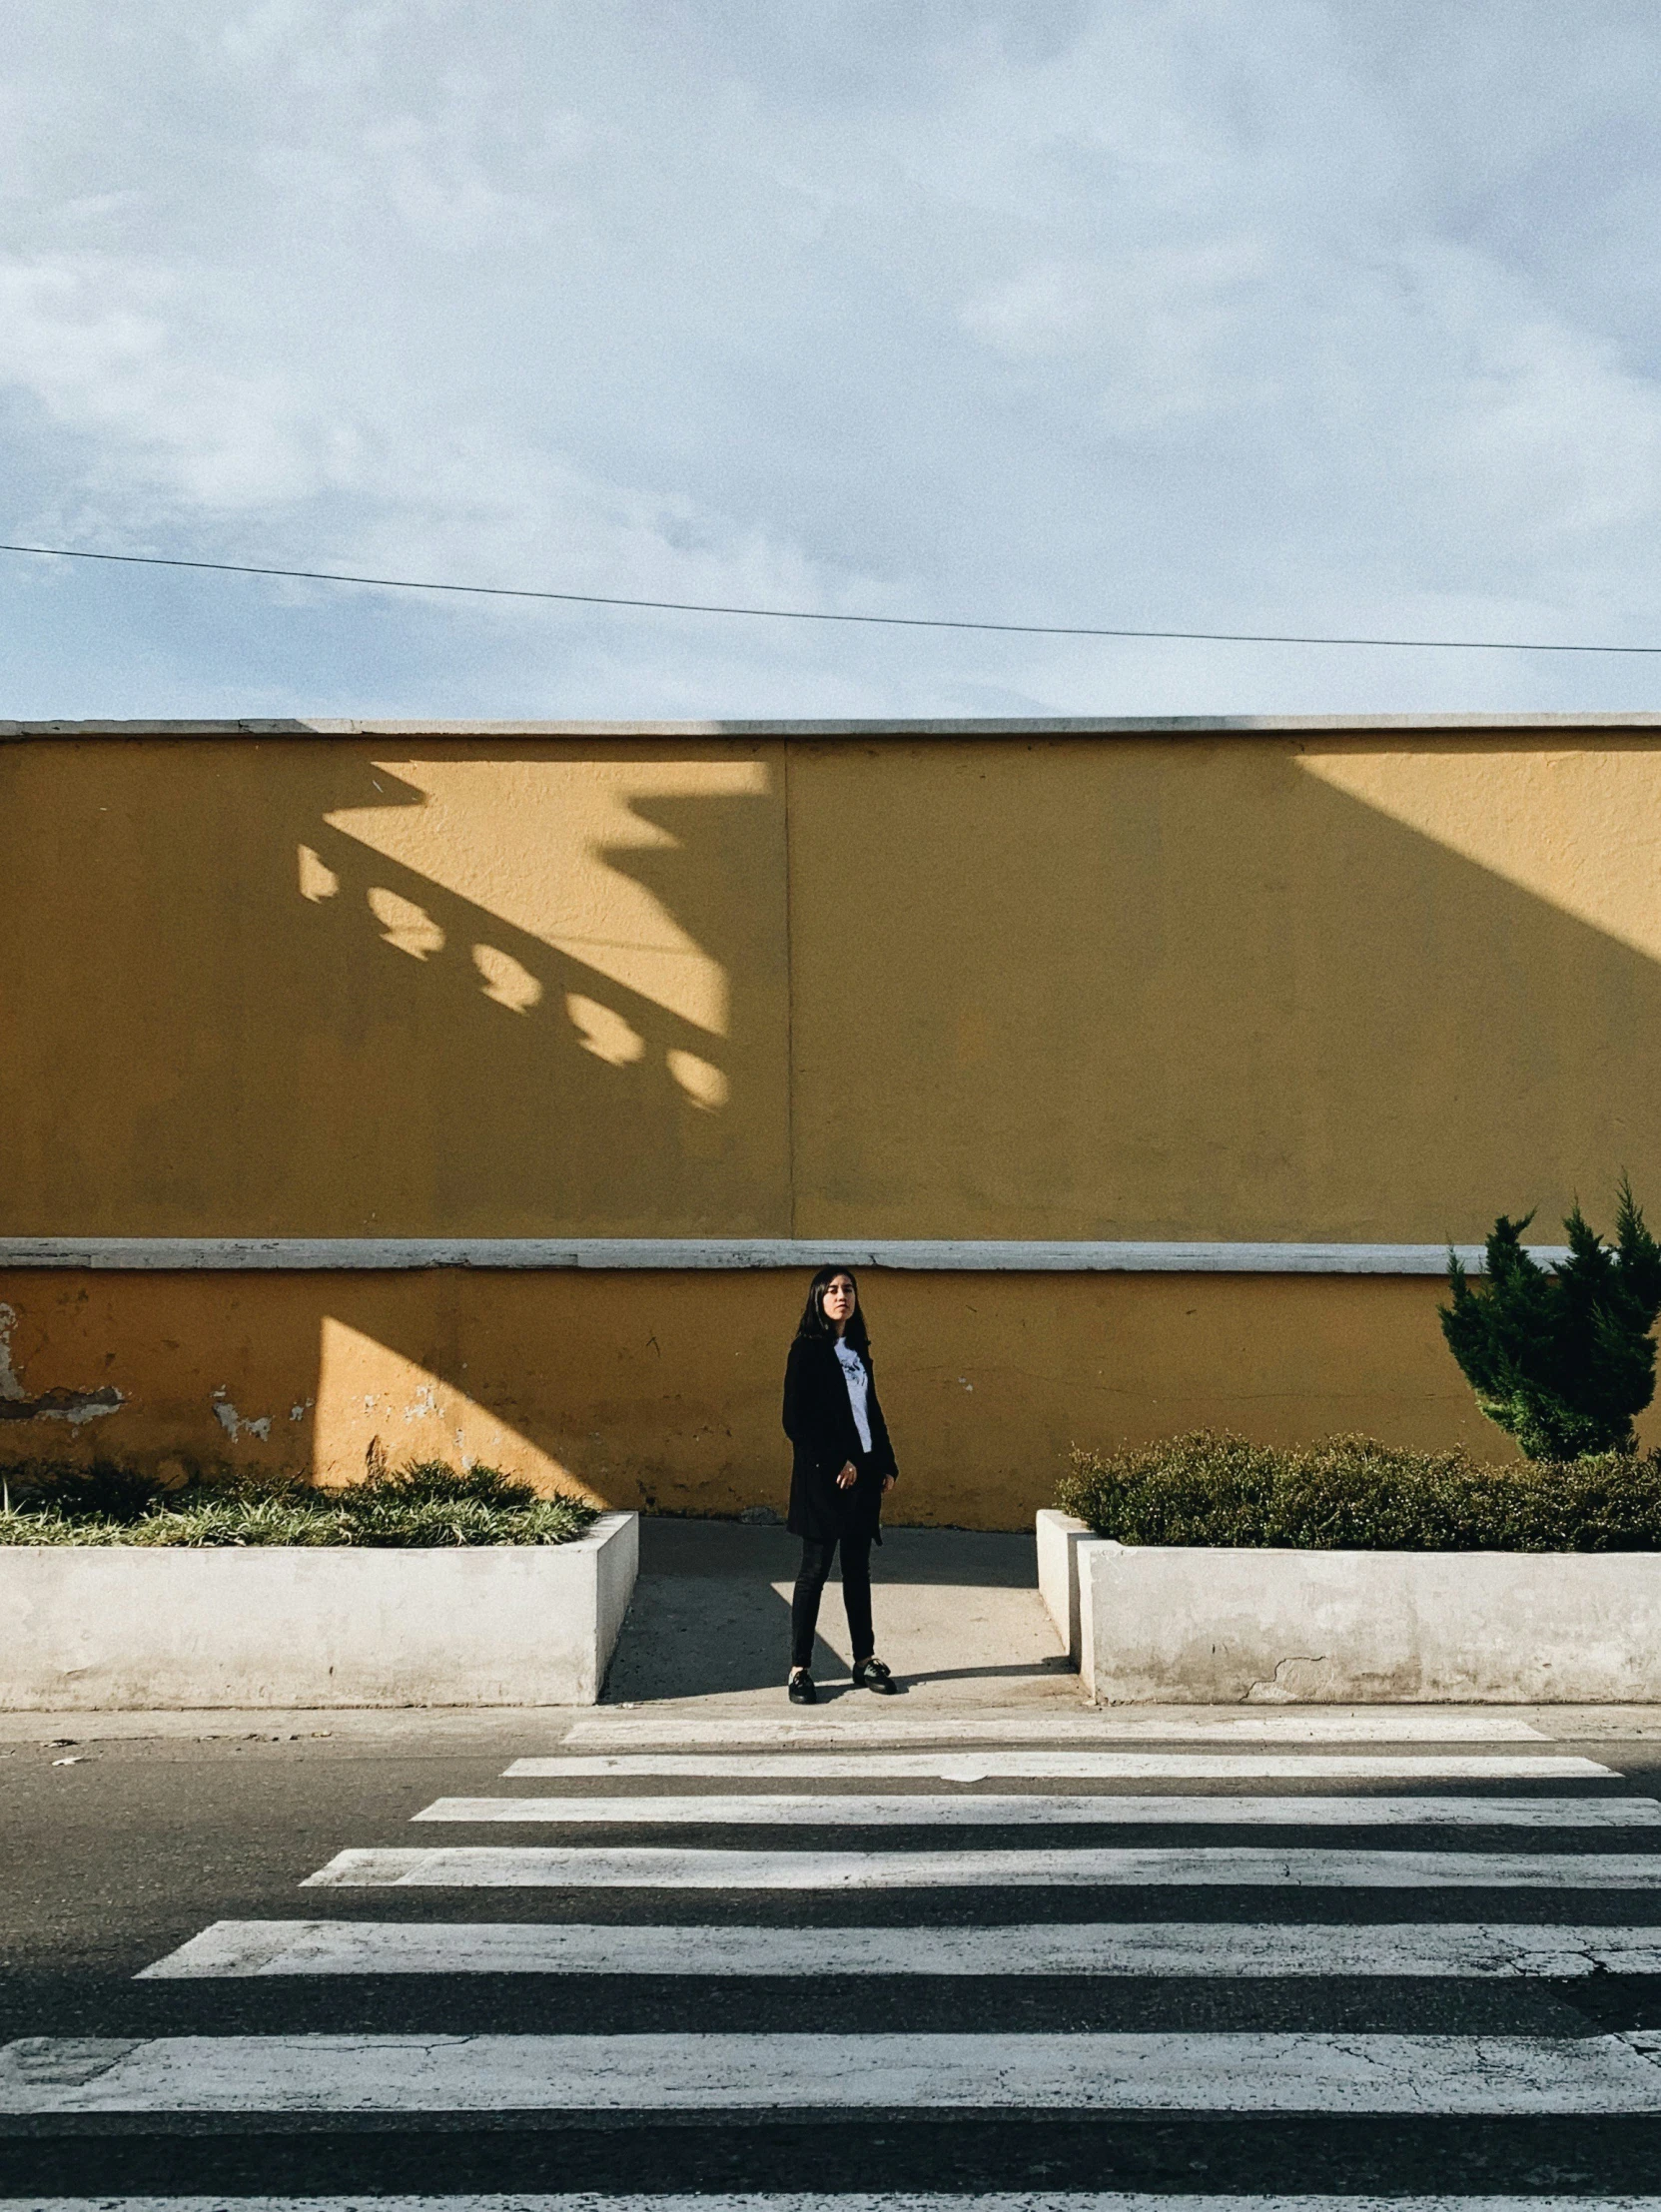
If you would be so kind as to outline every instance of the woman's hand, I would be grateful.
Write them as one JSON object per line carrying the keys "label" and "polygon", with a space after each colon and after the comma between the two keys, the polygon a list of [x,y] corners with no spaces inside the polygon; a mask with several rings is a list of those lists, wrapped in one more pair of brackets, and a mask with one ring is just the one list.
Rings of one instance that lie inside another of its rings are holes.
{"label": "woman's hand", "polygon": [[[853,1462],[846,1461],[835,1479],[837,1488],[846,1489],[854,1486],[858,1478],[858,1472]],[[882,1480],[882,1488],[884,1495],[893,1488],[897,1478],[892,1475],[885,1475]]]}

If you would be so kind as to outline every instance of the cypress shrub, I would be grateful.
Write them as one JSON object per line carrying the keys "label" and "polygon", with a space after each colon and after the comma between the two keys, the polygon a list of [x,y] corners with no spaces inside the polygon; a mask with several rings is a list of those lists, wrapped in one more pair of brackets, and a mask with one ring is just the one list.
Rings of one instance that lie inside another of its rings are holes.
{"label": "cypress shrub", "polygon": [[1529,1460],[1561,1460],[1633,1449],[1633,1417],[1650,1403],[1655,1388],[1656,1346],[1651,1330],[1661,1309],[1661,1248],[1650,1235],[1624,1174],[1619,1185],[1616,1244],[1612,1250],[1585,1221],[1577,1205],[1564,1223],[1571,1256],[1547,1270],[1535,1262],[1520,1242],[1533,1214],[1514,1221],[1501,1214],[1486,1242],[1486,1284],[1473,1286],[1455,1254],[1449,1253],[1450,1304],[1440,1309],[1443,1333],[1484,1414],[1513,1437]]}

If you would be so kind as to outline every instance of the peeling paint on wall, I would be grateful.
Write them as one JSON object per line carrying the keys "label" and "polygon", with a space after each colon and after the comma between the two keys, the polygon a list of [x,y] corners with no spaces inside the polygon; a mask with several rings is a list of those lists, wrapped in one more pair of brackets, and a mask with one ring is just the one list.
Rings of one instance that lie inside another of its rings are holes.
{"label": "peeling paint on wall", "polygon": [[11,1334],[16,1325],[18,1317],[15,1309],[8,1305],[0,1305],[0,1401],[15,1402],[25,1399],[26,1394],[23,1384],[16,1374],[11,1352]]}
{"label": "peeling paint on wall", "polygon": [[269,1442],[273,1416],[243,1418],[230,1400],[226,1387],[222,1385],[212,1393],[211,1402],[215,1415],[228,1436],[234,1441],[251,1436],[262,1442]]}
{"label": "peeling paint on wall", "polygon": [[[496,1467],[545,1491],[586,1487],[557,1455],[516,1428],[512,1412],[474,1398],[452,1375],[442,1374],[384,1340],[330,1314],[322,1323],[313,1458],[314,1479],[327,1484],[356,1481],[366,1469],[441,1457],[465,1469],[480,1463]],[[521,1351],[511,1364],[522,1372],[529,1355]]]}
{"label": "peeling paint on wall", "polygon": [[117,1411],[124,1402],[123,1392],[111,1385],[90,1391],[57,1386],[31,1397],[15,1369],[10,1340],[19,1317],[15,1307],[0,1303],[0,1421],[62,1420],[76,1426]]}

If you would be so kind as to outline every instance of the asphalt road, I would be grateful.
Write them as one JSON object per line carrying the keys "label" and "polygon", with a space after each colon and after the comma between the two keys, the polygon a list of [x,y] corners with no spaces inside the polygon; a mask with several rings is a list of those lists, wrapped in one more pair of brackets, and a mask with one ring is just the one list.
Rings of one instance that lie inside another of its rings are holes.
{"label": "asphalt road", "polygon": [[[955,2038],[1120,2034],[1184,2038],[1246,2037],[1536,2038],[1556,2047],[1661,2024],[1661,1978],[1644,1972],[1509,1977],[1184,1972],[1009,1975],[838,1972],[840,1931],[970,1928],[1111,1923],[1284,1927],[1661,1925],[1661,1888],[1333,1886],[1168,1882],[895,1889],[558,1887],[301,1888],[307,1877],[344,1849],[564,1844],[808,1852],[1269,1846],[1347,1851],[1655,1854],[1661,1828],[1527,1829],[1437,1822],[1438,1798],[1656,1795],[1661,1741],[1538,1742],[1539,1753],[1583,1752],[1619,1771],[1619,1781],[1273,1781],[1275,1796],[1421,1793],[1423,1825],[1185,1824],[1032,1827],[675,1826],[411,1825],[438,1798],[777,1791],[780,1782],[605,1776],[503,1781],[509,1762],[556,1753],[568,1715],[486,1717],[314,1716],[236,1736],[105,1737],[90,1723],[67,1742],[0,1744],[6,1875],[0,1902],[0,2036],[14,2038],[580,2036],[760,2037]],[[883,2068],[858,2111],[666,2110],[645,2078],[627,2109],[583,2114],[518,2106],[367,2112],[142,2110],[0,2116],[0,2196],[455,2194],[529,2192],[1144,2190],[1157,2193],[1650,2193],[1661,2170],[1661,2112],[1581,2112],[1368,2113],[1336,2099],[1313,2111],[937,2109],[906,2095],[883,2105]],[[376,1972],[166,1980],[133,1978],[216,1921],[301,1919],[391,1924],[704,1926],[812,1930],[823,1942],[813,1974]],[[1271,1786],[1246,1781],[816,1782],[817,1793],[1075,1791],[1087,1795],[1231,1795]],[[973,1709],[957,1704],[939,1726],[971,1741]],[[1036,1741],[1057,1708],[1033,1708]]]}

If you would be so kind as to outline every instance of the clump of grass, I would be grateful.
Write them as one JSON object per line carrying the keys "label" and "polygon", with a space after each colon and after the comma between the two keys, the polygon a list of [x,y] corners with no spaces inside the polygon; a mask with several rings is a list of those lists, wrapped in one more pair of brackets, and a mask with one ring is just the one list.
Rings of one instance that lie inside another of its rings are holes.
{"label": "clump of grass", "polygon": [[547,1498],[492,1467],[458,1470],[440,1461],[424,1461],[375,1474],[351,1488],[327,1491],[297,1480],[239,1474],[168,1489],[160,1481],[103,1463],[85,1469],[39,1462],[5,1471],[8,1502],[0,1506],[0,1545],[233,1547],[266,1546],[409,1548],[565,1544],[588,1532],[597,1509],[563,1494]]}
{"label": "clump of grass", "polygon": [[1058,1503],[1100,1534],[1130,1545],[1319,1549],[1538,1552],[1654,1551],[1661,1548],[1661,1452],[1640,1457],[1620,1452],[1491,1468],[1462,1451],[1423,1453],[1394,1448],[1364,1437],[1338,1437],[1294,1449],[1257,1445],[1236,1435],[1202,1431],[1114,1454],[1074,1449],[1071,1470],[1058,1487]]}
{"label": "clump of grass", "polygon": [[0,1508],[8,1512],[38,1510],[48,1506],[66,1518],[75,1520],[102,1519],[116,1524],[138,1520],[165,1488],[159,1480],[106,1461],[83,1467],[65,1463],[31,1460],[0,1469]]}
{"label": "clump of grass", "polygon": [[513,1479],[492,1468],[477,1465],[461,1471],[440,1460],[423,1460],[389,1470],[356,1487],[355,1495],[415,1504],[473,1503],[504,1511],[527,1508],[536,1502],[537,1494],[531,1484]]}

